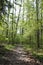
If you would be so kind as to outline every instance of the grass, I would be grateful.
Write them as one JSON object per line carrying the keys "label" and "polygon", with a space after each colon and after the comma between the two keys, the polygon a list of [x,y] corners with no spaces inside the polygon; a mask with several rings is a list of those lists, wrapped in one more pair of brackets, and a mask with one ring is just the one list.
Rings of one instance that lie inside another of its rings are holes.
{"label": "grass", "polygon": [[29,51],[30,50],[31,52],[32,48],[30,47],[31,46],[27,44],[23,44],[23,46],[24,50]]}
{"label": "grass", "polygon": [[38,59],[42,62],[43,62],[43,55],[38,53],[34,54],[33,52],[33,56]]}
{"label": "grass", "polygon": [[16,47],[16,44],[11,45],[13,44],[7,44],[3,43],[0,45],[5,46],[3,47],[9,50],[10,50]]}
{"label": "grass", "polygon": [[14,45],[10,44],[5,44],[4,47],[9,50],[10,50],[16,47],[15,43]]}
{"label": "grass", "polygon": [[29,50],[38,55],[43,55],[43,49],[38,48],[40,49],[34,48],[33,48],[28,44],[23,44],[24,51],[25,50],[29,51]]}
{"label": "grass", "polygon": [[27,44],[23,44],[23,46],[24,50],[29,51],[27,52],[31,51],[32,55],[38,59],[43,62],[43,49],[38,49],[38,50],[31,47]]}

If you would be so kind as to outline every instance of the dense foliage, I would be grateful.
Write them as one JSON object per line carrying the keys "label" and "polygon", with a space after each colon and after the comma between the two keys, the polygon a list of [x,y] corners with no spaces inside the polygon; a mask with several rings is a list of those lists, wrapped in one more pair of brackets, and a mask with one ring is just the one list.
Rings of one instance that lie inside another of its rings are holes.
{"label": "dense foliage", "polygon": [[26,1],[22,0],[18,1],[20,0],[11,0],[13,1],[9,0],[0,0],[0,42],[4,42],[5,44],[5,42],[14,44],[17,43],[27,44],[34,48],[43,48],[43,0],[24,0]]}

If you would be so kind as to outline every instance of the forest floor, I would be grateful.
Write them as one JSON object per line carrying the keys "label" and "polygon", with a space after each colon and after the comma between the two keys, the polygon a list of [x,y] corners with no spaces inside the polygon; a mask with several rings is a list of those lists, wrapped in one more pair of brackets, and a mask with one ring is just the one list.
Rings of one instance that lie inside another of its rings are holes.
{"label": "forest floor", "polygon": [[0,65],[43,65],[43,63],[39,61],[39,60],[34,57],[33,57],[32,53],[28,52],[27,54],[26,50],[25,52],[22,46],[21,45],[17,45],[16,47],[10,50],[5,49],[2,45],[2,47],[0,47],[1,52],[0,50]]}

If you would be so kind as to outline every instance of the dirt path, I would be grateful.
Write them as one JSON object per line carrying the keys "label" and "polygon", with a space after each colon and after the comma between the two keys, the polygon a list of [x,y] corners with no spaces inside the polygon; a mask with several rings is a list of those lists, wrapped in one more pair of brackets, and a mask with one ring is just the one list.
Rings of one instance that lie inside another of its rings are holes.
{"label": "dirt path", "polygon": [[30,53],[27,55],[27,51],[26,53],[21,46],[17,46],[16,48],[11,50],[12,51],[6,52],[3,56],[1,61],[0,59],[0,65],[42,65],[38,60],[33,57]]}

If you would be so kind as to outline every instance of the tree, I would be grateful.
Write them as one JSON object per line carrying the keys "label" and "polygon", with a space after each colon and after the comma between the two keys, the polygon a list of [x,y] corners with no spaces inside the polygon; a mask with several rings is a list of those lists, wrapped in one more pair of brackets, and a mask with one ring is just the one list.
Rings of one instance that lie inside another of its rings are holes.
{"label": "tree", "polygon": [[[37,21],[36,19],[38,25],[39,23],[39,0],[36,0],[36,17]],[[39,40],[39,28],[38,26],[37,33],[37,43],[38,49],[40,47]]]}

